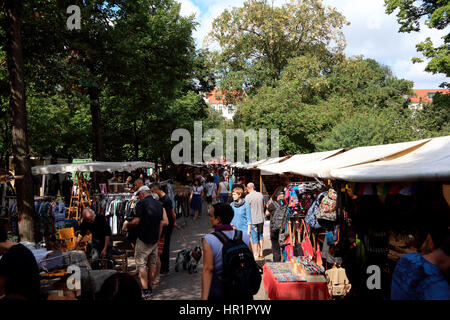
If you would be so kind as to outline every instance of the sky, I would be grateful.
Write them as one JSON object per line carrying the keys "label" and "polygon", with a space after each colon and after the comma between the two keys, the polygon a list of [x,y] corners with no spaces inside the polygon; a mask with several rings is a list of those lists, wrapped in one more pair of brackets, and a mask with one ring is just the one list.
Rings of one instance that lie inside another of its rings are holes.
{"label": "sky", "polygon": [[[439,89],[439,84],[450,80],[443,74],[434,75],[424,71],[426,63],[413,64],[410,58],[417,57],[423,58],[422,54],[416,51],[415,45],[429,36],[435,45],[443,43],[442,37],[450,30],[441,30],[431,29],[422,23],[420,32],[406,33],[398,33],[399,25],[395,14],[387,15],[385,11],[384,0],[322,0],[323,5],[333,7],[345,16],[350,25],[343,28],[347,44],[344,52],[348,56],[362,55],[366,58],[371,58],[382,64],[390,66],[395,77],[414,81],[414,89]],[[221,14],[224,10],[242,6],[245,0],[177,0],[181,5],[181,15],[186,16],[194,14],[199,25],[193,34],[198,48],[202,47],[204,39],[211,29],[213,20]],[[287,0],[275,0],[274,5],[282,5]]]}

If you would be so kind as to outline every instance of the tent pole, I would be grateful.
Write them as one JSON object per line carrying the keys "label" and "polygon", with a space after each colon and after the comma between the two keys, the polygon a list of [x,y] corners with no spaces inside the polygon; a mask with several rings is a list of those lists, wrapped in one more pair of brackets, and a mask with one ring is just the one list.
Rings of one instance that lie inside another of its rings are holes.
{"label": "tent pole", "polygon": [[40,195],[42,197],[44,197],[45,191],[45,183],[46,175],[44,175],[46,174],[42,175],[42,185]]}

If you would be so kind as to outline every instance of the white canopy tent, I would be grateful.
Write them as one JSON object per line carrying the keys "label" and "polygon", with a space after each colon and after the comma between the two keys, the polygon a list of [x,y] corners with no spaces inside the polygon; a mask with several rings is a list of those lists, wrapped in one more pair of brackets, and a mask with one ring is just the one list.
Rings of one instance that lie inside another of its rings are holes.
{"label": "white canopy tent", "polygon": [[264,164],[264,165],[268,164],[277,163],[282,160],[288,157],[289,156],[285,156],[283,157],[277,157],[264,159],[253,162],[249,164],[240,162],[237,162],[230,165],[232,167],[243,169],[259,169],[259,166]]}
{"label": "white canopy tent", "polygon": [[338,179],[353,182],[380,182],[403,181],[434,180],[450,180],[450,136],[445,136],[432,139],[417,149],[407,154],[394,159],[388,159],[360,165],[339,169],[331,170],[331,175],[334,179]]}
{"label": "white canopy tent", "polygon": [[306,164],[311,163],[318,161],[323,160],[336,155],[344,151],[344,149],[339,149],[331,151],[319,152],[307,154],[297,154],[284,161],[276,163],[268,164],[263,164],[257,167],[261,169],[261,175],[269,175],[280,174],[289,172],[293,172]]}
{"label": "white canopy tent", "polygon": [[47,165],[43,165],[32,167],[32,175],[40,175],[53,174],[75,172],[119,172],[130,172],[142,168],[155,168],[154,163],[150,162],[144,162],[137,161],[133,162],[97,162],[77,163],[59,164]]}
{"label": "white canopy tent", "polygon": [[294,169],[292,172],[305,176],[327,179],[332,179],[331,170],[338,169],[383,160],[390,157],[397,157],[412,151],[430,141],[432,139],[424,139],[424,140],[383,145],[360,147],[344,152],[340,154],[324,160],[310,162],[303,166]]}

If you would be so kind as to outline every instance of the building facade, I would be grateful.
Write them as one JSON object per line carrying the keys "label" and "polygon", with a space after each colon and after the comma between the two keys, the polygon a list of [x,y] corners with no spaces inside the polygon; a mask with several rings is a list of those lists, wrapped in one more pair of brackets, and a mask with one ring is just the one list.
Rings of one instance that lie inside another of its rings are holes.
{"label": "building facade", "polygon": [[[232,121],[235,114],[236,110],[235,106],[231,103],[227,103],[226,99],[225,98],[225,94],[219,89],[215,88],[214,90],[206,94],[205,101],[209,106],[220,112],[221,112],[222,116],[227,120]],[[237,94],[237,92],[233,92],[233,94]],[[245,95],[245,91],[243,91],[244,96]]]}
{"label": "building facade", "polygon": [[423,109],[423,106],[428,103],[432,103],[434,95],[439,92],[439,93],[444,94],[449,94],[450,90],[440,89],[413,89],[414,95],[408,97],[410,101],[409,106],[411,109],[415,110],[419,110]]}

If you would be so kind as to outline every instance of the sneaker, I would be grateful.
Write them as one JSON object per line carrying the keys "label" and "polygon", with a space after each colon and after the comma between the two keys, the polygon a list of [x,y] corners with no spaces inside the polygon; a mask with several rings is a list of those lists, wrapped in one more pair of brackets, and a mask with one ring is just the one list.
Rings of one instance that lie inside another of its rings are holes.
{"label": "sneaker", "polygon": [[142,299],[145,300],[151,300],[153,296],[152,295],[152,289],[148,289],[146,290],[142,290]]}

